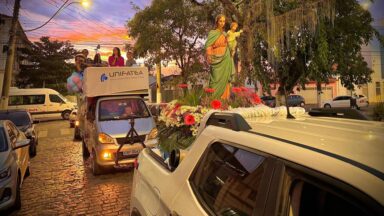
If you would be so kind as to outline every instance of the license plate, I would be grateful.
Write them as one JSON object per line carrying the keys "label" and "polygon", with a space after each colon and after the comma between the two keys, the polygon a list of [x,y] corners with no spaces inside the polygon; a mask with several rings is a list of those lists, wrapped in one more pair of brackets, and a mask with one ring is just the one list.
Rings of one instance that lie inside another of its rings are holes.
{"label": "license plate", "polygon": [[138,154],[139,152],[139,150],[132,150],[130,151],[125,151],[123,152],[123,156],[133,155],[134,154]]}

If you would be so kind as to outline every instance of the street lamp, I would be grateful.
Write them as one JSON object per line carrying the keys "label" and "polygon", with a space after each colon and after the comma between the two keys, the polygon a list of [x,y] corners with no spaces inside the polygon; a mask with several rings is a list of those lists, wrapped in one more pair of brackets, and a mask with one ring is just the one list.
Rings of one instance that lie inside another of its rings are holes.
{"label": "street lamp", "polygon": [[59,8],[45,23],[38,27],[31,29],[23,31],[25,32],[29,32],[34,31],[43,27],[49,23],[52,19],[64,9],[70,5],[73,4],[77,3],[82,5],[84,8],[88,8],[90,4],[88,0],[76,1],[72,2],[68,4],[67,3],[71,0],[66,0]]}

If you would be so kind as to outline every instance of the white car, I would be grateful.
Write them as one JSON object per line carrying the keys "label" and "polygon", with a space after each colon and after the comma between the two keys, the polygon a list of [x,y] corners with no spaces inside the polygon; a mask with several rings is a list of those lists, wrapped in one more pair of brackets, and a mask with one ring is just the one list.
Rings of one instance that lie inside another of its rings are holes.
{"label": "white car", "polygon": [[17,129],[17,128],[10,120],[1,120],[0,123],[0,211],[11,208],[17,209],[21,209],[21,187],[25,179],[29,174],[29,150],[30,140],[26,138],[23,132]]}
{"label": "white car", "polygon": [[384,215],[384,147],[384,123],[378,122],[305,116],[295,119],[264,118],[245,121],[240,115],[228,113],[215,113],[204,117],[196,139],[188,151],[173,151],[167,164],[157,149],[144,149],[140,154],[135,167],[130,210],[132,215],[179,215],[188,216],[211,215],[264,215],[268,216],[281,215],[354,215]]}
{"label": "white car", "polygon": [[[360,109],[362,107],[367,107],[368,105],[368,101],[366,97],[365,96],[361,97],[343,96],[338,96],[330,100],[325,101],[322,103],[322,107],[327,108],[340,107],[344,107],[348,108],[348,107]],[[355,99],[356,100],[356,104],[351,104],[351,99]]]}

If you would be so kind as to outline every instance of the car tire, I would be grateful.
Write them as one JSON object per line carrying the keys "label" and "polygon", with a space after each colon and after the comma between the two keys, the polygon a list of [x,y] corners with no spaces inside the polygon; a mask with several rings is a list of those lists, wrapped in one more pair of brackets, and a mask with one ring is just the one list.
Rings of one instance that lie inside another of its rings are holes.
{"label": "car tire", "polygon": [[80,133],[79,129],[77,128],[75,128],[74,135],[74,140],[76,141],[77,140],[81,140],[82,139]]}
{"label": "car tire", "polygon": [[25,173],[24,179],[25,178],[30,176],[30,169],[28,165],[26,172]]}
{"label": "car tire", "polygon": [[325,103],[324,108],[331,108],[331,105],[330,104],[326,104]]}
{"label": "car tire", "polygon": [[86,145],[83,139],[82,144],[82,155],[84,159],[87,159],[90,155],[90,154]]}
{"label": "car tire", "polygon": [[300,107],[304,107],[305,105],[304,101],[303,103],[302,101],[300,104]]}
{"label": "car tire", "polygon": [[67,110],[63,111],[61,115],[64,120],[69,120],[70,115],[71,111],[70,110]]}
{"label": "car tire", "polygon": [[20,186],[21,182],[21,177],[19,173],[17,180],[16,191],[16,196],[15,201],[13,207],[14,210],[20,210],[21,208],[21,190]]}
{"label": "car tire", "polygon": [[103,167],[98,164],[97,162],[96,155],[95,151],[92,152],[91,162],[92,174],[95,176],[100,175],[104,173],[103,171],[104,171]]}
{"label": "car tire", "polygon": [[37,144],[35,140],[31,146],[30,144],[29,150],[29,154],[31,158],[35,157],[37,154],[37,146],[36,146]]}

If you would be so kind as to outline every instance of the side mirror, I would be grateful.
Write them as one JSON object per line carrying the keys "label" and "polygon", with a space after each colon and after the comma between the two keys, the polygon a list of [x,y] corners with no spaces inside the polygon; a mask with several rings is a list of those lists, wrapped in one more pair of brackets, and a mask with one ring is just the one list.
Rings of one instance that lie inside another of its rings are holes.
{"label": "side mirror", "polygon": [[40,120],[33,120],[33,124],[37,124],[40,123]]}
{"label": "side mirror", "polygon": [[14,150],[25,147],[30,145],[30,139],[23,139],[25,140],[21,140],[17,142],[16,141],[16,146],[12,149]]}
{"label": "side mirror", "polygon": [[169,160],[168,164],[171,171],[173,171],[177,168],[180,163],[184,158],[186,154],[186,151],[177,149],[175,149],[170,153]]}

